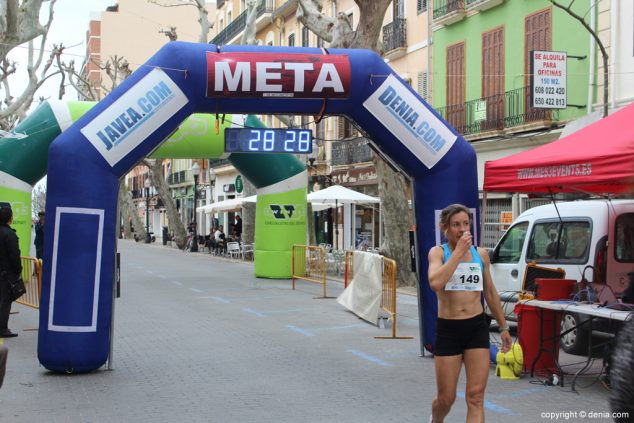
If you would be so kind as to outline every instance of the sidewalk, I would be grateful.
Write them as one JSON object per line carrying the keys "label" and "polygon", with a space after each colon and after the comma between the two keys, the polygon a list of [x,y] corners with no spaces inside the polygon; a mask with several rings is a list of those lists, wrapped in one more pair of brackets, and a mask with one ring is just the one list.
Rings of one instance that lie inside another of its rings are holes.
{"label": "sidewalk", "polygon": [[[406,294],[398,296],[398,334],[414,336],[412,340],[378,340],[373,337],[391,332],[363,321],[331,299],[320,299],[321,285],[300,281],[293,291],[288,280],[256,279],[253,275],[252,263],[214,257],[204,253],[184,253],[172,248],[120,241],[122,296],[116,300],[112,368],[79,375],[50,374],[37,361],[37,332],[26,330],[38,326],[38,311],[16,304],[9,325],[20,337],[4,340],[10,350],[6,377],[0,393],[0,421],[16,423],[49,422],[137,422],[300,423],[425,422],[435,393],[434,362],[430,356],[420,357],[417,298]],[[587,386],[589,378],[580,383],[581,396],[570,393],[568,384],[564,389],[533,384],[527,375],[517,382],[494,378],[492,367],[485,405],[488,423],[541,422],[540,412],[580,409],[607,411],[606,395],[600,385]],[[464,371],[458,386],[458,398],[447,422],[465,421]],[[342,282],[329,280],[328,295],[338,295],[343,287]]]}

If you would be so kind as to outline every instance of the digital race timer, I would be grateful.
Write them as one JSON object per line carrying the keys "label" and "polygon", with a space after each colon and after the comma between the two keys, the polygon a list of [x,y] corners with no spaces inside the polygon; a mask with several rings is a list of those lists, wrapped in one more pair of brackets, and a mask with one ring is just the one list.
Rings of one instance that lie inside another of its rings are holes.
{"label": "digital race timer", "polygon": [[272,128],[225,128],[225,152],[258,152],[281,153],[312,153],[312,131],[304,129]]}

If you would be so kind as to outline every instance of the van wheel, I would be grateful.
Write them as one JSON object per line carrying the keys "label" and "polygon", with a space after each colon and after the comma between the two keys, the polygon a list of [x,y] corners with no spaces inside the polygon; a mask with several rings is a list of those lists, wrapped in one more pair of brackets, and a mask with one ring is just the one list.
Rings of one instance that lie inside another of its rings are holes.
{"label": "van wheel", "polygon": [[569,330],[571,331],[560,337],[560,347],[567,353],[577,355],[585,355],[587,352],[587,345],[589,333],[586,327],[577,327],[582,321],[577,313],[566,313],[562,316],[561,327],[561,333]]}

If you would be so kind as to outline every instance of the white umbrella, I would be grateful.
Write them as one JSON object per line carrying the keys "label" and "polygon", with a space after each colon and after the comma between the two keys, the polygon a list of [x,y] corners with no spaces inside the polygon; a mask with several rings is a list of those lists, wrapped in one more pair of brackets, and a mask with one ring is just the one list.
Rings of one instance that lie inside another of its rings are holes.
{"label": "white umbrella", "polygon": [[335,185],[318,191],[313,192],[307,195],[307,200],[312,203],[325,204],[339,203],[346,204],[356,204],[379,203],[381,199],[355,191],[339,185]]}
{"label": "white umbrella", "polygon": [[[336,211],[339,203],[344,204],[357,204],[380,203],[380,199],[355,191],[339,185],[335,185],[318,191],[313,192],[307,195],[307,200],[313,204],[328,204],[332,207],[333,202]],[[335,223],[335,245],[338,245],[338,227]]]}
{"label": "white umbrella", "polygon": [[228,211],[240,209],[244,203],[257,201],[257,195],[252,195],[254,196],[235,198],[221,201],[202,206],[195,209],[199,212],[204,212],[208,214],[214,213],[220,211]]}

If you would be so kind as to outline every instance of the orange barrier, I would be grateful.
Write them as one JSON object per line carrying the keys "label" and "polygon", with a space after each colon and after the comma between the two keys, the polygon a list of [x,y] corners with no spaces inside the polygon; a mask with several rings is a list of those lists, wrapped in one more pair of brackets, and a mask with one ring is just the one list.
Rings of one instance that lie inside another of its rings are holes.
{"label": "orange barrier", "polygon": [[392,336],[375,336],[376,339],[411,339],[414,337],[408,336],[396,336],[396,286],[397,266],[396,261],[383,256],[382,288],[381,302],[380,306],[385,312],[389,314],[392,320]]}
{"label": "orange barrier", "polygon": [[[392,336],[376,336],[377,339],[412,339],[412,337],[396,337],[396,287],[397,265],[395,261],[386,257],[382,257],[383,264],[382,275],[382,291],[380,308],[389,314],[392,321]],[[347,287],[349,283],[349,274],[350,276],[350,283],[354,274],[353,259],[354,255],[354,251],[347,251],[345,257],[345,265],[344,286]]]}
{"label": "orange barrier", "polygon": [[323,286],[323,297],[318,298],[327,298],[326,275],[326,251],[324,247],[300,245],[293,245],[292,252],[292,283],[293,291],[295,288],[295,279],[300,279],[322,284]]}
{"label": "orange barrier", "polygon": [[354,274],[353,267],[353,263],[354,251],[346,251],[345,256],[345,260],[344,281],[344,288],[347,288],[349,282],[348,277],[349,274],[352,275]]}
{"label": "orange barrier", "polygon": [[21,257],[22,271],[22,276],[26,289],[26,293],[15,302],[38,309],[40,305],[42,271],[41,261],[36,258],[30,257]]}

